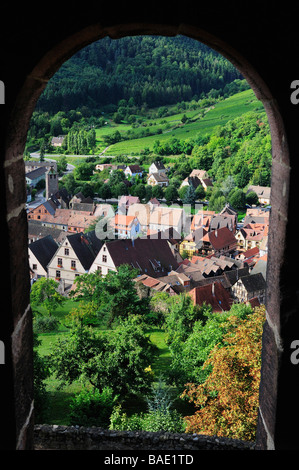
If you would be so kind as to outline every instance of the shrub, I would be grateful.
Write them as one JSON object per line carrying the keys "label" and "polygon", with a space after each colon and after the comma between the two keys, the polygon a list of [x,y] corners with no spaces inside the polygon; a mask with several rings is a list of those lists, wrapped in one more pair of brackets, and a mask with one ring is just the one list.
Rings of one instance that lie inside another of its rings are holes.
{"label": "shrub", "polygon": [[59,321],[56,318],[48,316],[43,316],[36,318],[34,321],[34,331],[38,333],[44,333],[51,332],[57,330],[59,325]]}
{"label": "shrub", "polygon": [[181,433],[185,432],[185,425],[181,415],[175,410],[169,410],[165,411],[157,410],[144,413],[135,414],[129,417],[128,418],[127,414],[122,412],[120,404],[114,408],[112,415],[111,416],[109,429],[124,431],[135,431],[139,430],[152,432],[165,431],[163,432]]}
{"label": "shrub", "polygon": [[90,390],[84,390],[77,395],[71,400],[70,407],[70,425],[91,426],[96,426],[106,428],[109,426],[110,420],[110,416],[118,396],[113,395],[112,389],[106,386],[101,393],[98,389]]}

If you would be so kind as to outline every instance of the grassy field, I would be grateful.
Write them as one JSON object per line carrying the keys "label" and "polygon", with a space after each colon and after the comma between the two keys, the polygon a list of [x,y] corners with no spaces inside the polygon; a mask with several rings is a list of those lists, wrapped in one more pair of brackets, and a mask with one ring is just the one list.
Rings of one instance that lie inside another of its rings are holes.
{"label": "grassy field", "polygon": [[[79,383],[75,383],[61,387],[59,382],[53,375],[46,380],[46,388],[49,398],[49,415],[47,420],[47,424],[52,424],[69,425],[69,405],[71,398],[81,391],[82,385]],[[62,339],[68,335],[68,329],[64,320],[67,314],[74,308],[78,307],[78,303],[73,300],[67,300],[64,304],[55,311],[55,316],[60,322],[58,331],[51,333],[42,333],[37,336],[41,344],[38,348],[38,352],[40,356],[46,356],[50,354],[54,344],[58,338]],[[157,380],[160,374],[167,369],[170,363],[170,353],[165,342],[165,334],[163,330],[157,328],[153,328],[148,330],[147,334],[149,335],[150,339],[158,348],[155,360],[151,366]],[[135,399],[127,402],[123,409],[129,414],[147,410],[145,402]],[[45,314],[44,310],[41,306],[38,310],[40,314]],[[109,330],[109,334],[113,334],[113,331]]]}
{"label": "grassy field", "polygon": [[[222,126],[229,121],[247,112],[255,110],[264,110],[263,106],[261,102],[257,100],[252,90],[248,89],[206,108],[200,108],[183,112],[162,118],[152,117],[152,112],[148,112],[148,117],[143,117],[142,124],[134,128],[133,125],[124,123],[117,124],[107,118],[107,125],[100,128],[96,129],[96,142],[97,146],[95,155],[111,157],[117,157],[123,155],[130,156],[138,156],[142,154],[146,148],[152,151],[155,141],[159,140],[161,142],[174,138],[181,140],[185,140],[192,139],[199,135],[203,136],[207,135],[211,135],[216,127]],[[127,139],[108,146],[105,142],[105,136],[109,136],[117,131],[124,137],[127,136]],[[67,162],[75,166],[86,161],[86,156],[79,156],[66,155]],[[184,124],[181,122],[183,114],[190,120]],[[60,155],[50,155],[55,160],[59,160]],[[147,133],[155,135],[146,135]],[[134,136],[141,136],[137,138]]]}
{"label": "grassy field", "polygon": [[[193,138],[197,135],[210,135],[217,126],[221,126],[244,113],[254,110],[263,110],[263,106],[261,102],[257,100],[252,90],[249,89],[232,96],[214,105],[204,109],[199,108],[192,111],[188,111],[160,119],[148,119],[144,121],[144,129],[148,129],[152,133],[162,128],[162,133],[129,140],[122,141],[109,146],[105,153],[106,156],[124,154],[128,155],[142,153],[145,148],[152,150],[156,140],[162,141],[174,138],[184,140]],[[122,134],[128,131],[137,132],[131,125],[120,124],[118,125],[112,124],[96,130],[97,143],[102,152],[106,146],[103,140],[103,136],[111,134],[117,130]],[[191,120],[183,125],[181,120],[184,114]]]}

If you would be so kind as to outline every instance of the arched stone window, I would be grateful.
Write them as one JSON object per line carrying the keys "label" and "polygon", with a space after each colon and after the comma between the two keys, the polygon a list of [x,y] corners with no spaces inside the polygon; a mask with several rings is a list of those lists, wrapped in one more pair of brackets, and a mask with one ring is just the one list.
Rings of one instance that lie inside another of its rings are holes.
{"label": "arched stone window", "polygon": [[[227,33],[227,42],[197,26],[192,20],[193,6],[189,13],[190,23],[176,23],[140,21],[136,22],[122,20],[115,22],[116,26],[95,24],[84,16],[82,20],[70,25],[66,19],[53,41],[36,44],[36,53],[28,66],[17,77],[7,74],[11,81],[11,88],[4,76],[8,94],[3,126],[1,132],[2,157],[5,163],[1,169],[1,177],[6,181],[0,190],[5,212],[1,219],[4,239],[9,248],[9,264],[7,268],[4,288],[10,303],[6,317],[2,318],[0,338],[5,345],[6,359],[5,367],[2,371],[7,385],[3,400],[15,397],[11,405],[0,404],[1,410],[5,408],[10,414],[3,443],[4,447],[22,449],[31,448],[34,410],[32,375],[32,324],[29,300],[29,281],[27,251],[27,221],[26,216],[23,154],[29,122],[37,100],[50,78],[68,58],[84,46],[107,35],[114,38],[139,34],[156,34],[170,36],[181,34],[202,42],[213,48],[233,63],[243,75],[266,110],[271,130],[273,159],[271,203],[272,207],[269,240],[267,283],[267,318],[263,340],[263,356],[259,420],[257,436],[257,449],[274,449],[277,432],[277,398],[280,392],[280,366],[283,349],[281,314],[282,304],[281,291],[287,284],[281,281],[286,253],[286,231],[288,220],[288,208],[290,169],[288,140],[284,125],[284,121],[276,100],[267,84],[271,77],[263,78],[255,66],[246,59],[246,55],[237,51],[238,39],[234,39],[233,30]],[[286,304],[291,295],[286,287]],[[292,313],[292,306],[286,305],[286,310]],[[245,52],[254,57],[249,47]],[[284,338],[289,338],[290,333],[286,332]],[[238,17],[238,22],[245,19]]]}

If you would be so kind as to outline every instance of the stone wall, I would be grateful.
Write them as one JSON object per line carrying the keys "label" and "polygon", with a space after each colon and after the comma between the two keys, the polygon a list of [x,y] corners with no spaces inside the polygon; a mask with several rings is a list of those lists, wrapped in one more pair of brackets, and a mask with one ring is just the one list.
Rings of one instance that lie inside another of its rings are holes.
{"label": "stone wall", "polygon": [[134,451],[151,451],[155,450],[164,451],[187,451],[210,450],[254,450],[254,443],[211,436],[206,436],[198,434],[179,434],[164,432],[124,431],[112,431],[105,429],[94,427],[85,427],[54,425],[35,425],[34,430],[34,446],[35,450],[98,450],[121,451],[127,450]]}

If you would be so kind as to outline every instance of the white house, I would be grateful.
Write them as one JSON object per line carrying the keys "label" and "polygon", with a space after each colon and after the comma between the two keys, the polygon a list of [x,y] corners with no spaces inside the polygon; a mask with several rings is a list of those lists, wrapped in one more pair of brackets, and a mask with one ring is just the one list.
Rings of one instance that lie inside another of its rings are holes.
{"label": "white house", "polygon": [[150,173],[148,177],[147,178],[147,184],[152,186],[156,186],[157,185],[163,187],[164,187],[168,186],[169,182],[168,178],[165,173],[159,172],[155,172],[157,173]]}
{"label": "white house", "polygon": [[160,173],[165,173],[166,171],[165,167],[163,163],[159,161],[155,161],[157,162],[152,163],[149,168],[149,174]]}
{"label": "white house", "polygon": [[120,265],[126,264],[139,271],[139,275],[145,274],[156,278],[165,275],[174,269],[177,269],[179,265],[170,247],[167,239],[153,239],[147,238],[137,238],[136,240],[122,239],[105,242],[94,260],[89,271],[90,273],[98,271],[101,275],[106,276],[109,271],[117,271]]}
{"label": "white house", "polygon": [[41,167],[34,170],[25,174],[26,182],[26,184],[33,188],[34,187],[35,187],[38,182],[42,180],[45,180],[45,175],[47,170],[45,167]]}
{"label": "white house", "polygon": [[67,235],[62,243],[53,256],[48,265],[48,277],[62,282],[66,285],[72,285],[76,277],[88,272],[91,265],[103,244],[101,240],[97,238],[94,231],[86,233],[78,233]]}
{"label": "white house", "polygon": [[58,245],[50,234],[29,244],[28,247],[28,253],[29,265],[31,273],[31,277],[34,279],[38,279],[41,277],[48,277],[48,273],[47,266],[50,261],[58,249]]}
{"label": "white house", "polygon": [[252,185],[250,186],[249,186],[246,194],[251,193],[249,192],[254,192],[257,194],[258,198],[260,204],[264,204],[266,205],[270,204],[271,190],[271,188],[269,187],[265,187],[256,185]]}
{"label": "white house", "polygon": [[110,222],[111,227],[115,234],[120,238],[130,238],[132,239],[137,237],[141,230],[139,222],[137,217],[120,214],[116,214],[114,218]]}
{"label": "white house", "polygon": [[128,215],[137,217],[139,222],[141,226],[141,229],[144,233],[148,230],[155,232],[156,231],[163,231],[167,230],[171,228],[176,230],[176,232],[181,233],[186,227],[186,214],[184,209],[176,207],[172,208],[160,205],[134,204],[129,207],[128,211]]}
{"label": "white house", "polygon": [[135,164],[136,165],[131,165],[127,166],[124,172],[126,176],[126,177],[130,176],[134,177],[138,175],[138,176],[142,177],[143,173],[143,171],[140,167],[139,165]]}

